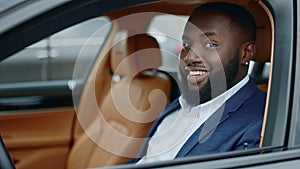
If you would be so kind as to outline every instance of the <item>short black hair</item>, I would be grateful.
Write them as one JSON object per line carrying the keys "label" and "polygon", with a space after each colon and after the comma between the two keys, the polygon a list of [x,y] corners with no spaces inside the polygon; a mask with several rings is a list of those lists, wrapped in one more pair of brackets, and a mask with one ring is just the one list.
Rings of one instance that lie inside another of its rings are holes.
{"label": "short black hair", "polygon": [[216,11],[223,14],[227,15],[230,19],[232,23],[236,25],[240,28],[241,28],[243,32],[247,35],[247,37],[246,41],[255,41],[256,39],[256,24],[254,19],[250,12],[243,7],[235,4],[224,2],[209,2],[211,3],[206,3],[198,7],[193,11],[192,15],[195,13],[205,10]]}

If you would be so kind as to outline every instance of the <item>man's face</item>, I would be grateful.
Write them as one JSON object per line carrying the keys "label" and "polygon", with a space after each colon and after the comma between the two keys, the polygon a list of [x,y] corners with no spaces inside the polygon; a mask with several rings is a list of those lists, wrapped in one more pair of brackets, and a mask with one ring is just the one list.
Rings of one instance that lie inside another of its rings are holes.
{"label": "man's face", "polygon": [[[180,58],[180,71],[183,82],[182,92],[187,101],[192,104],[203,103],[220,94],[237,83],[241,78],[239,74],[240,64],[240,47],[242,44],[238,35],[230,23],[230,19],[224,15],[209,11],[200,12],[190,17],[189,22],[185,28],[183,36],[183,49]],[[200,96],[200,102],[199,99],[199,94]]]}

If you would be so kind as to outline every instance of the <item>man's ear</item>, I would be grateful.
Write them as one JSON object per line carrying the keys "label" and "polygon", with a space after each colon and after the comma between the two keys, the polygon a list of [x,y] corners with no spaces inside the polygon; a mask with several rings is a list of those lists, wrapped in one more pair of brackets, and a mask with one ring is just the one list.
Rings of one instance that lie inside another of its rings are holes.
{"label": "man's ear", "polygon": [[248,65],[253,56],[255,56],[256,50],[256,43],[254,41],[251,41],[247,42],[242,45],[241,52],[241,64],[244,65]]}

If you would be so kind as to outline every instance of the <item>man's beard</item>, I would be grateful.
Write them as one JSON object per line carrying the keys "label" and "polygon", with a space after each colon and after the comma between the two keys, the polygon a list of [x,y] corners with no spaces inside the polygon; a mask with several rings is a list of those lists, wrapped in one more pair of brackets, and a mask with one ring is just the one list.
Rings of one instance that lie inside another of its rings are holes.
{"label": "man's beard", "polygon": [[[213,75],[210,74],[208,81],[198,92],[195,90],[189,89],[189,86],[186,77],[186,73],[183,73],[182,70],[179,71],[181,76],[182,80],[181,84],[179,85],[181,90],[182,96],[189,105],[195,106],[206,102],[218,96],[223,93],[234,85],[233,83],[237,75],[239,66],[239,62],[240,60],[238,56],[235,56],[230,63],[224,66],[224,69],[221,69],[212,74]],[[225,74],[226,83],[225,85],[224,78],[224,72]]]}

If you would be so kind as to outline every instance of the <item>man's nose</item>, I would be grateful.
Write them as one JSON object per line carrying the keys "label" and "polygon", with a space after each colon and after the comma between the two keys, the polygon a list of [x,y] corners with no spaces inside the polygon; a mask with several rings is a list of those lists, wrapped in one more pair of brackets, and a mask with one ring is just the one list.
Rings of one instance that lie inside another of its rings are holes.
{"label": "man's nose", "polygon": [[187,64],[190,63],[198,62],[202,62],[202,59],[201,59],[199,51],[197,51],[190,49],[188,53],[184,59],[184,60]]}

